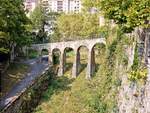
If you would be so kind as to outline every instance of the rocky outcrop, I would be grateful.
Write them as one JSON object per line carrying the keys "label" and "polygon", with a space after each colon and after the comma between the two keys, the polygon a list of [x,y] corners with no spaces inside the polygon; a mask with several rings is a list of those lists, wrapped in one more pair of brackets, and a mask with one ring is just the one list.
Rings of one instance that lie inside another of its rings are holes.
{"label": "rocky outcrop", "polygon": [[[139,56],[141,57],[141,61],[143,56],[144,58],[148,68],[148,74],[147,79],[144,84],[139,84],[135,82],[131,81],[129,81],[127,77],[127,73],[125,72],[122,76],[122,83],[119,92],[118,99],[118,103],[119,113],[150,113],[150,35],[148,32],[144,37],[143,41],[139,43]],[[130,68],[133,62],[134,58],[134,49],[129,47],[127,50],[129,61],[129,68]]]}
{"label": "rocky outcrop", "polygon": [[[122,84],[120,89],[118,101],[119,113],[150,113],[150,91],[149,93],[150,89],[150,74],[149,72],[148,78],[146,82],[146,84],[141,85],[140,83],[140,85],[135,82],[131,82],[127,79],[127,75],[124,75],[122,78]],[[150,69],[149,70],[150,72]]]}

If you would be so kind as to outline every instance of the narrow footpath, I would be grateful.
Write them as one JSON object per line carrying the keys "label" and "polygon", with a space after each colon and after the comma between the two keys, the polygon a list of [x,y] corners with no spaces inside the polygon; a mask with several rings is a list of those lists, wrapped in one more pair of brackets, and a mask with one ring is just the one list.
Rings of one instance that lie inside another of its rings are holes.
{"label": "narrow footpath", "polygon": [[11,105],[11,103],[13,103],[24,90],[31,85],[34,80],[47,70],[48,70],[49,67],[48,62],[45,61],[41,63],[37,61],[39,60],[37,59],[33,59],[31,60],[26,61],[23,63],[29,64],[31,68],[30,69],[25,78],[19,82],[13,87],[12,88],[7,94],[6,96],[0,99],[0,110],[4,109],[7,106]]}

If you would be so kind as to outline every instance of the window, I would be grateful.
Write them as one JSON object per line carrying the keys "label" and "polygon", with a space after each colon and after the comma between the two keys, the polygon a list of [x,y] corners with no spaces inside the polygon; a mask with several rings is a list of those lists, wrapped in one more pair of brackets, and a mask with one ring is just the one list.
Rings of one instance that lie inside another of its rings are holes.
{"label": "window", "polygon": [[62,12],[63,10],[63,1],[57,1],[57,10],[58,12]]}

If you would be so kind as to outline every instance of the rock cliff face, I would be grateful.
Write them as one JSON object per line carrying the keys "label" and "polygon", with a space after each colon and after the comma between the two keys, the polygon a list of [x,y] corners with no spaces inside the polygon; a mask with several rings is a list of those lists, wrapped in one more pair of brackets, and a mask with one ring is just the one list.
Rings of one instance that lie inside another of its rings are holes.
{"label": "rock cliff face", "polygon": [[139,85],[133,82],[129,82],[129,80],[128,80],[126,75],[125,74],[122,78],[122,84],[120,90],[119,96],[118,97],[118,101],[119,113],[150,113],[150,70],[149,68],[149,73],[148,78],[145,85]]}
{"label": "rock cliff face", "polygon": [[[147,39],[146,40],[147,46],[145,46],[145,50],[146,50],[144,55],[146,56],[146,61],[148,69],[148,76],[146,82],[143,84],[137,84],[136,82],[132,82],[128,80],[127,75],[125,72],[123,76],[122,74],[122,82],[119,93],[118,98],[118,103],[119,113],[150,113],[150,53],[149,55],[150,49],[150,35],[147,35]],[[133,54],[134,56],[134,50],[131,46],[131,48],[128,48],[127,53],[128,53],[129,63],[129,68],[132,64],[134,59]]]}

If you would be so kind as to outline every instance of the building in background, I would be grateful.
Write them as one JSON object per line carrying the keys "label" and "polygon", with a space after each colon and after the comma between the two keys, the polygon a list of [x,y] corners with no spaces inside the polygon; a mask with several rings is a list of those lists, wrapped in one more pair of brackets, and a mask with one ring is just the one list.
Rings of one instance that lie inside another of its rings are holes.
{"label": "building in background", "polygon": [[24,0],[24,3],[25,9],[27,12],[26,11],[28,17],[30,14],[35,8],[38,4],[38,0]]}
{"label": "building in background", "polygon": [[[67,13],[65,14],[70,13],[77,13],[81,12],[81,0],[38,0],[39,4],[44,8],[45,12],[45,14],[49,14],[50,12],[63,13]],[[55,20],[52,20],[45,22],[49,24],[45,25],[45,31],[49,34],[47,35],[53,34],[54,25],[56,24],[56,23]],[[55,24],[51,24],[54,23],[55,23]]]}
{"label": "building in background", "polygon": [[[62,13],[62,12],[67,14],[70,13],[80,13],[82,9],[82,5],[81,1],[83,0],[25,0],[24,5],[25,3],[25,9],[29,10],[28,11],[27,15],[30,15],[31,13],[39,3],[43,8],[45,11],[45,13],[46,15],[50,13],[51,12]],[[54,24],[50,24],[53,23],[55,23],[55,21],[49,20],[51,21],[47,21],[47,25],[45,25],[45,30],[48,34],[52,34],[53,32]],[[103,16],[100,16],[99,19],[99,24],[100,26],[104,26],[105,24],[105,20]],[[97,9],[93,7],[92,9],[91,7],[90,13],[93,14],[97,13],[98,11]]]}
{"label": "building in background", "polygon": [[47,8],[47,12],[52,11],[53,12],[57,12],[62,13],[60,12],[69,13],[79,13],[81,10],[81,0],[40,0],[41,3],[46,10]]}

